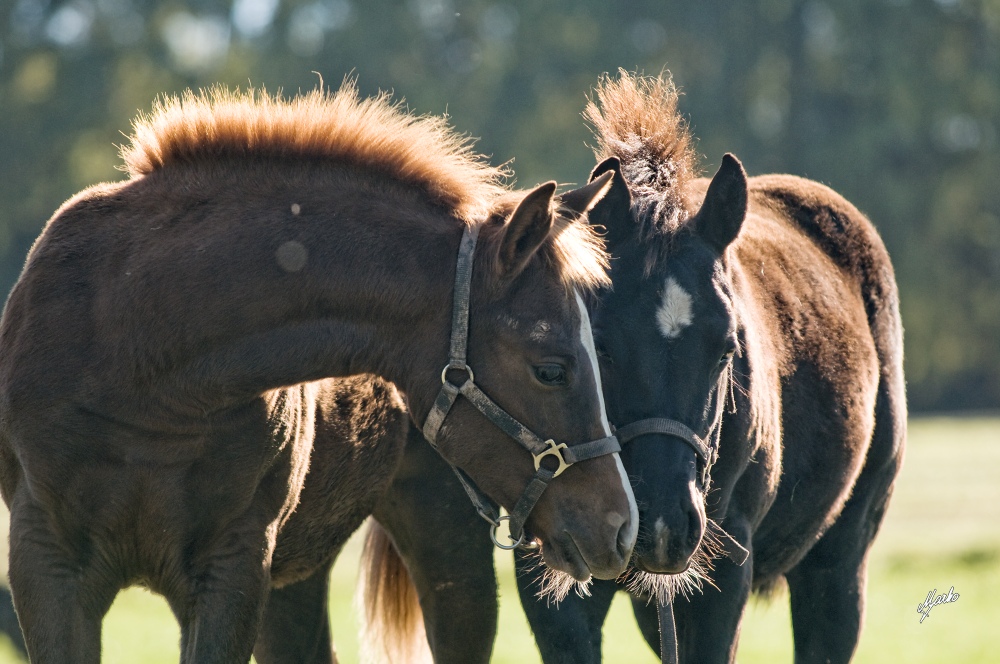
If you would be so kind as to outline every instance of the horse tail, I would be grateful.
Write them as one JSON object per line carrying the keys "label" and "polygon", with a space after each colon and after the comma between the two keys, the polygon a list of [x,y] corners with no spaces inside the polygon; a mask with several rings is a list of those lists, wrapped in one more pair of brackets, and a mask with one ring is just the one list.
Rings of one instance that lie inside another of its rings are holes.
{"label": "horse tail", "polygon": [[377,521],[370,520],[360,566],[356,602],[361,621],[361,645],[362,661],[373,663],[384,662],[431,662],[432,658],[423,627],[423,617],[416,588],[400,555],[389,535]]}

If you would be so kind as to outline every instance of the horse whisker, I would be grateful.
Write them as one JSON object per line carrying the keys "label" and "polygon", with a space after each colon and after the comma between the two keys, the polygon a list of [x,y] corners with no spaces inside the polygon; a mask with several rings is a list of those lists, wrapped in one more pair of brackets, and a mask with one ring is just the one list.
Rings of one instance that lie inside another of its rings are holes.
{"label": "horse whisker", "polygon": [[633,596],[648,597],[648,601],[655,600],[659,603],[672,602],[677,595],[688,598],[695,592],[701,592],[705,583],[718,590],[710,576],[714,568],[713,560],[719,558],[724,552],[723,545],[716,532],[717,525],[710,520],[701,543],[693,555],[687,570],[678,574],[655,574],[630,568],[618,580]]}

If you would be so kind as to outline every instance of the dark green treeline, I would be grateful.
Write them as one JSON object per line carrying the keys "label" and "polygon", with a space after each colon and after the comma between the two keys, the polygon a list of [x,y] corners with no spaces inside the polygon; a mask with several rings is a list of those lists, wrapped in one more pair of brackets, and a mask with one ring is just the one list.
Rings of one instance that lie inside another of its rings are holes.
{"label": "dark green treeline", "polygon": [[751,174],[783,170],[820,180],[844,194],[875,221],[892,253],[902,293],[909,392],[912,410],[1000,408],[1000,29],[1000,0],[749,0],[733,2],[567,0],[494,2],[481,0],[0,0],[0,294],[9,291],[42,224],[68,195],[96,181],[120,178],[116,148],[136,111],[148,109],[156,95],[219,82],[232,86],[260,85],[290,93],[318,85],[317,71],[331,87],[352,72],[364,92],[390,89],[418,112],[450,114],[457,128],[480,138],[479,147],[499,163],[510,159],[522,186],[553,178],[566,183],[583,181],[593,162],[580,112],[599,74],[622,67],[654,74],[667,67],[683,90],[682,109],[690,118],[706,172],[714,170],[726,150],[741,157]]}

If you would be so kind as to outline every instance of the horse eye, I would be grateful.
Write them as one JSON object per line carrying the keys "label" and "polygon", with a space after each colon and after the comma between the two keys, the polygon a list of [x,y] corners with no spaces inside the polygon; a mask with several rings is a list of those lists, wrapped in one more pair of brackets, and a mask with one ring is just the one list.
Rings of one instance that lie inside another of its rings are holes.
{"label": "horse eye", "polygon": [[567,373],[565,368],[558,364],[542,364],[534,367],[534,372],[536,377],[541,383],[551,386],[558,386],[567,384]]}
{"label": "horse eye", "polygon": [[720,365],[724,365],[732,360],[736,352],[736,348],[729,348],[720,359],[719,362]]}

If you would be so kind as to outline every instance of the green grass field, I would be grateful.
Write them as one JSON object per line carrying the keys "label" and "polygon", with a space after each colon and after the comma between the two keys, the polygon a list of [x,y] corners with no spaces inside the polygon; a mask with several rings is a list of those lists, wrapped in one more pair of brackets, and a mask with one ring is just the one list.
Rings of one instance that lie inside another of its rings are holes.
{"label": "green grass field", "polygon": [[[912,664],[954,662],[965,664],[1000,663],[1000,419],[913,419],[906,459],[884,527],[873,551],[870,568],[867,620],[856,661],[862,663],[905,662]],[[104,662],[153,664],[178,661],[178,630],[162,598],[134,588],[121,594],[104,623]],[[786,594],[779,594],[769,603],[752,601],[742,628],[739,663],[791,662],[791,636]],[[540,661],[516,597],[510,556],[498,553],[497,562],[501,572],[501,624],[493,661],[505,664],[530,664]],[[360,539],[356,535],[334,569],[331,598],[333,628],[341,662],[358,662],[358,646],[352,601]],[[626,596],[619,594],[605,628],[605,661],[610,663],[655,664],[658,660],[638,635]],[[933,588],[945,593],[953,585],[960,598],[954,603],[937,606],[921,625],[916,608]],[[0,643],[0,664],[20,661],[6,643]]]}

